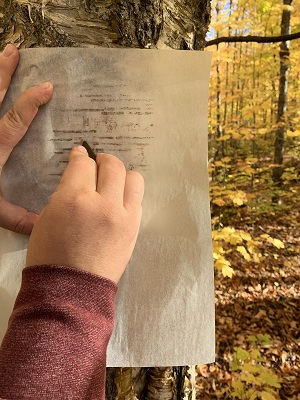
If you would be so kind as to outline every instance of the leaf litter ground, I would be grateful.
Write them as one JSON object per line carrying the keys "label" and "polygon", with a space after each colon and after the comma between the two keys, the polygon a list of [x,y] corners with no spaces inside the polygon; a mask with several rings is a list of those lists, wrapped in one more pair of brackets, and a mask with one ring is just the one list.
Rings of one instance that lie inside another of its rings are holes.
{"label": "leaf litter ground", "polygon": [[[249,263],[238,253],[232,253],[230,261],[235,271],[233,279],[225,278],[216,271],[215,285],[216,295],[216,363],[209,365],[197,365],[196,395],[197,399],[233,399],[231,383],[235,373],[231,371],[231,362],[235,347],[249,348],[250,344],[247,337],[268,334],[271,338],[271,344],[259,347],[262,355],[266,361],[264,365],[279,376],[281,385],[277,399],[283,399],[300,400],[300,349],[299,345],[300,303],[299,275],[300,255],[300,231],[299,210],[292,210],[297,216],[291,224],[287,215],[278,213],[275,218],[261,218],[250,226],[246,224],[247,217],[240,216],[238,220],[231,222],[236,229],[248,230],[252,236],[258,236],[264,232],[285,242],[285,248],[279,250],[265,247],[262,251],[269,254],[262,264]],[[260,398],[258,389],[256,398]]]}

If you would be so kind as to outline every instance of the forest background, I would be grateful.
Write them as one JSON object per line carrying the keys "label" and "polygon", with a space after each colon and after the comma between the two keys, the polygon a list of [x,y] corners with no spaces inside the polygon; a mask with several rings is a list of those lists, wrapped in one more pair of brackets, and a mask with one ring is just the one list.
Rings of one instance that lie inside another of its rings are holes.
{"label": "forest background", "polygon": [[214,253],[216,276],[216,362],[211,365],[197,365],[196,370],[196,397],[203,399],[300,399],[299,303],[300,197],[299,185],[300,169],[300,39],[273,43],[222,42],[216,45],[210,45],[209,41],[217,38],[243,36],[276,36],[300,31],[300,0],[212,0],[212,19],[207,39],[207,50],[214,51],[210,85],[209,122],[209,161]]}
{"label": "forest background", "polygon": [[[300,92],[299,82],[300,74],[300,0],[212,0],[212,18],[205,48],[214,52],[211,77],[209,112],[209,159],[214,253],[216,272],[216,363],[209,365],[199,365],[189,370],[196,383],[196,392],[190,390],[190,380],[187,379],[186,396],[191,397],[195,394],[200,399],[300,399],[299,302],[299,211],[300,195],[299,188]],[[10,42],[22,47],[70,46],[93,45],[103,47],[150,47],[200,50],[204,45],[204,33],[209,22],[209,6],[206,0],[75,1],[0,0],[0,46]],[[183,378],[186,371],[185,367],[176,367],[142,369],[139,376],[146,375],[146,387],[138,387],[142,398],[158,399],[180,398]],[[115,388],[122,399],[132,398],[132,381],[143,381],[132,377],[131,368],[107,370],[107,393],[115,400]],[[289,42],[281,40],[262,43],[262,39],[253,42],[225,40],[217,45],[213,39],[238,38],[245,36],[273,37],[290,32],[295,33],[298,38]]]}

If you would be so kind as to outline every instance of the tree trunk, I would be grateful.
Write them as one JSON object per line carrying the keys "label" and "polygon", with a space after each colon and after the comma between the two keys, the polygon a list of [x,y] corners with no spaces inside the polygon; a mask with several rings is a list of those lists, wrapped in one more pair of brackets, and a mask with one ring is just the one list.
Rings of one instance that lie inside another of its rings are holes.
{"label": "tree trunk", "polygon": [[2,49],[5,43],[14,43],[21,48],[34,47],[73,46],[127,47],[146,48],[166,48],[203,50],[205,43],[205,36],[210,20],[210,2],[206,0],[180,0],[176,2],[163,0],[69,0],[0,0],[0,30],[1,34],[0,45]]}
{"label": "tree trunk", "polygon": [[[7,43],[15,43],[19,48],[64,46],[77,47],[120,47],[153,48],[162,49],[166,48],[192,50],[202,50],[205,45],[205,37],[210,20],[210,0],[146,0],[0,0],[0,48],[3,49]],[[145,398],[171,400],[183,397],[184,380],[188,373],[187,367],[169,367],[165,368],[107,368],[107,399],[120,399]]]}
{"label": "tree trunk", "polygon": [[[278,102],[277,121],[278,127],[276,132],[274,152],[274,164],[277,164],[273,169],[273,180],[276,185],[280,187],[281,185],[281,178],[283,171],[283,161],[284,145],[285,123],[284,117],[285,115],[287,104],[288,77],[289,63],[289,50],[290,42],[286,41],[280,43],[280,69],[279,92]],[[281,29],[281,35],[290,34],[290,21],[292,0],[284,0],[283,3],[285,7],[282,12]],[[278,196],[272,201],[278,202]]]}

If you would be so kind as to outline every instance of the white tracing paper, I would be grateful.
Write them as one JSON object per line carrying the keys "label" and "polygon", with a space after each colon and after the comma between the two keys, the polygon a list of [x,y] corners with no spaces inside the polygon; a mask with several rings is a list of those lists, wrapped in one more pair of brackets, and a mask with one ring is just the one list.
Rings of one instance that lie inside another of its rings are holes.
{"label": "white tracing paper", "polygon": [[[207,162],[207,121],[208,87],[211,56],[210,52],[129,49],[44,48],[21,50],[19,66],[6,97],[1,116],[25,89],[45,81],[52,81],[55,93],[49,103],[42,107],[26,135],[16,147],[5,166],[1,178],[1,190],[10,201],[39,213],[58,183],[66,164],[70,149],[85,139],[96,152],[112,153],[122,159],[127,169],[134,169],[141,172],[145,180],[145,195],[143,203],[143,218],[136,248],[127,269],[120,282],[117,296],[115,328],[108,347],[107,366],[153,366],[184,365],[214,362],[214,291]],[[28,238],[0,229],[0,341],[5,331],[9,315],[19,288],[28,242]]]}

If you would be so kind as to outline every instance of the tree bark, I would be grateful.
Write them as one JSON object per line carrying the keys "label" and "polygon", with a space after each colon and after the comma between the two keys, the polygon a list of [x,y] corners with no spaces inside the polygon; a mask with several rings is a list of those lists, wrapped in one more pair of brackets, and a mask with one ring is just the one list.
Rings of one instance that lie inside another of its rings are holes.
{"label": "tree bark", "polygon": [[[18,48],[66,46],[75,47],[126,47],[143,48],[201,50],[205,47],[205,37],[210,21],[210,0],[128,0],[0,0],[0,49],[4,48],[7,43],[14,43]],[[107,399],[120,399],[145,398],[170,400],[183,398],[184,378],[188,375],[187,367],[169,367],[165,368],[107,368]]]}
{"label": "tree bark", "polygon": [[0,43],[2,49],[5,43],[14,43],[19,47],[88,46],[115,47],[158,48],[188,49],[201,50],[205,47],[205,37],[210,20],[210,2],[206,0],[180,0],[176,2],[163,0],[74,0],[0,0],[0,32],[2,32]]}

